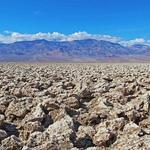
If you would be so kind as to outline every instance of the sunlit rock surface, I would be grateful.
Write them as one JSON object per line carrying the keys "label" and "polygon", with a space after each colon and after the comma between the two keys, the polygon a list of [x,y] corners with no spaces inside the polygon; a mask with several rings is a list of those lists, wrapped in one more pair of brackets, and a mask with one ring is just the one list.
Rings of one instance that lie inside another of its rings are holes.
{"label": "sunlit rock surface", "polygon": [[91,64],[85,63],[51,63],[47,64],[41,63],[37,64],[33,63],[1,63],[0,66],[0,150],[51,150],[81,150],[85,149],[90,150],[127,150],[131,149],[136,150],[150,150],[150,64],[116,64],[118,63],[111,64],[107,63],[105,64],[95,63]]}

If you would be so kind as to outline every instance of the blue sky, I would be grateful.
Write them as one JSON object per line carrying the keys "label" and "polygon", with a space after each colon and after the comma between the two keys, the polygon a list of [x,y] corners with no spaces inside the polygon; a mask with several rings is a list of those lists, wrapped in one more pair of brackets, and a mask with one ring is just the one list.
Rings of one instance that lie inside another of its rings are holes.
{"label": "blue sky", "polygon": [[66,34],[69,34],[80,31],[85,31],[92,34],[107,34],[107,35],[123,37],[124,39],[143,38],[147,40],[150,39],[150,0],[0,0],[0,33],[1,33],[7,30],[21,33],[25,33],[50,32],[58,32]]}

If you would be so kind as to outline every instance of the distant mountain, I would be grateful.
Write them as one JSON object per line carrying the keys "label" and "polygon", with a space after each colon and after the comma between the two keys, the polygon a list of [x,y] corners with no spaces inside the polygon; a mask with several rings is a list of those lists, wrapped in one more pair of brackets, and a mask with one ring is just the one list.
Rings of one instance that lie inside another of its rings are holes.
{"label": "distant mountain", "polygon": [[132,51],[132,54],[140,54],[145,55],[150,54],[150,46],[146,45],[136,44],[137,45],[133,45],[129,47]]}
{"label": "distant mountain", "polygon": [[83,40],[67,41],[63,42],[42,40],[28,41],[17,42],[9,44],[5,44],[1,43],[0,46],[0,61],[87,61],[89,60],[94,61],[115,60],[124,60],[144,58],[148,59],[147,56],[150,56],[150,46],[142,45],[135,45],[128,47],[123,46],[119,44],[100,40],[101,41],[90,39],[86,39],[88,40]]}

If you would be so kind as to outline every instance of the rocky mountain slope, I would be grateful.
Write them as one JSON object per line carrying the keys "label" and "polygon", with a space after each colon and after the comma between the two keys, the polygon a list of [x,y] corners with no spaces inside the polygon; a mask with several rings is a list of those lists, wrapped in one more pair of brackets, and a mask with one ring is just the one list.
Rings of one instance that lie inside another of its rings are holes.
{"label": "rocky mountain slope", "polygon": [[90,39],[85,40],[68,41],[64,42],[50,41],[43,40],[27,41],[17,42],[9,44],[5,44],[1,43],[0,46],[0,60],[7,61],[7,60],[12,61],[10,60],[19,61],[28,60],[33,61],[44,60],[42,61],[65,60],[93,60],[97,60],[122,59],[130,59],[134,58],[137,59],[142,57],[143,59],[146,57],[150,58],[150,46],[140,45],[135,45],[128,47],[123,46],[119,44],[106,41],[99,41],[91,39]]}

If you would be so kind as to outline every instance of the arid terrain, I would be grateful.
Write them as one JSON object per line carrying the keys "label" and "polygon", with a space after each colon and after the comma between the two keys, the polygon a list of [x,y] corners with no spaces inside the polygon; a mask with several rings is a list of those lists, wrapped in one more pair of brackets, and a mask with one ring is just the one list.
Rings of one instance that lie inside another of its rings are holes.
{"label": "arid terrain", "polygon": [[100,63],[51,63],[47,64],[41,63],[38,64],[34,63],[1,63],[0,66],[0,150],[85,150],[83,149],[92,150],[150,150],[150,64],[138,64],[134,63],[128,64],[123,63],[118,64]]}

